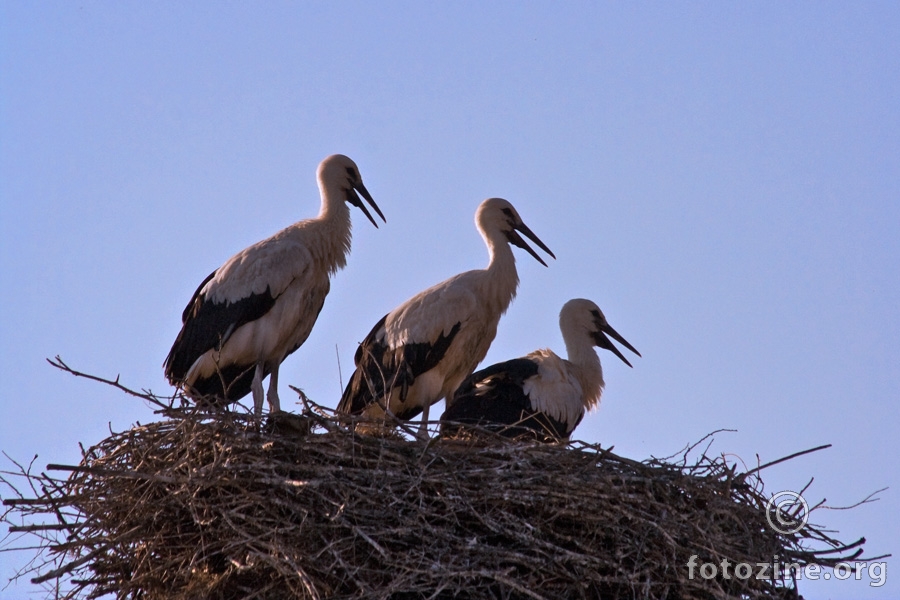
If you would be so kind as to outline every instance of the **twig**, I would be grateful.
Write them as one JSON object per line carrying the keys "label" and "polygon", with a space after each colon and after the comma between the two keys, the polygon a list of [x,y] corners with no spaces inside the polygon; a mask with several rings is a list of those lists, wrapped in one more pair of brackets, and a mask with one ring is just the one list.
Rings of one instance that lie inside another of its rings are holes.
{"label": "twig", "polygon": [[842,507],[836,506],[824,506],[822,507],[831,510],[847,510],[852,509],[865,504],[877,501],[880,499],[873,496],[890,488],[885,487],[871,493],[863,499],[851,505]]}
{"label": "twig", "polygon": [[123,385],[119,381],[119,376],[112,380],[97,376],[88,374],[75,370],[70,367],[57,355],[53,360],[46,359],[49,364],[54,367],[76,376],[103,383],[114,387],[130,395],[144,400],[164,409],[171,409],[173,405],[171,402],[167,404],[161,401],[160,397],[148,392],[137,392]]}
{"label": "twig", "polygon": [[746,477],[769,467],[798,457],[804,455],[825,449],[830,448],[833,444],[827,444],[795,453],[779,459],[766,463],[751,470],[741,474],[741,476]]}
{"label": "twig", "polygon": [[99,548],[78,559],[66,564],[59,568],[37,577],[30,579],[33,584],[39,584],[71,572],[81,566],[91,561],[105,550],[105,548]]}

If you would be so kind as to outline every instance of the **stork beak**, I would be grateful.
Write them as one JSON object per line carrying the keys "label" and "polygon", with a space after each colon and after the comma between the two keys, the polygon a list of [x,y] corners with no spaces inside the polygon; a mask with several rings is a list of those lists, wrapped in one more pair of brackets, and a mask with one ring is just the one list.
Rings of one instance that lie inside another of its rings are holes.
{"label": "stork beak", "polygon": [[348,201],[353,205],[361,209],[364,214],[372,223],[378,229],[377,223],[374,219],[356,192],[358,191],[373,208],[381,219],[386,223],[386,219],[370,194],[361,181],[354,184],[354,188],[348,191]]}
{"label": "stork beak", "polygon": [[514,224],[514,230],[507,232],[507,239],[513,244],[525,250],[540,263],[546,267],[546,263],[521,237],[516,230],[520,231],[529,239],[553,258],[557,259],[550,249],[523,223]]}
{"label": "stork beak", "polygon": [[599,326],[601,328],[594,333],[594,338],[596,346],[611,351],[630,367],[632,367],[631,363],[623,355],[607,336],[607,334],[638,356],[641,356],[639,352],[606,322]]}

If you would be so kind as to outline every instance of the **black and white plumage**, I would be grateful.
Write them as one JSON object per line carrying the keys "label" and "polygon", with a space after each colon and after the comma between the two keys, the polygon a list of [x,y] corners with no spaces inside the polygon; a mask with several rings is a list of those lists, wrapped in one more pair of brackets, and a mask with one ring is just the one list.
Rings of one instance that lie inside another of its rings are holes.
{"label": "black and white plumage", "polygon": [[542,441],[566,441],[581,421],[586,411],[598,406],[604,385],[602,366],[593,346],[610,350],[630,367],[630,363],[607,336],[611,337],[639,356],[639,352],[611,327],[597,305],[587,299],[573,299],[564,305],[560,314],[560,326],[569,359],[561,358],[548,349],[537,350],[523,357],[496,364],[474,373],[464,381],[447,403],[448,407],[441,418],[443,435],[452,435],[460,429],[459,423],[479,426],[508,437],[532,437]]}
{"label": "black and white plumage", "polygon": [[359,208],[377,228],[376,222],[357,193],[361,194],[383,221],[384,216],[363,184],[356,164],[344,155],[332,155],[323,160],[318,167],[317,178],[321,196],[321,208],[317,217],[300,221],[241,251],[212,273],[200,284],[181,316],[183,325],[164,363],[165,374],[171,383],[181,387],[191,398],[233,402],[252,392],[256,414],[261,414],[263,399],[262,378],[270,376],[267,399],[272,413],[281,409],[276,386],[281,362],[307,340],[330,288],[330,276],[345,266],[351,243],[350,204]]}
{"label": "black and white plumage", "polygon": [[523,248],[542,264],[547,265],[522,238],[519,231],[553,258],[553,254],[524,223],[512,204],[500,197],[483,201],[476,212],[475,223],[489,250],[490,260],[487,268],[461,273],[418,294],[391,311],[378,322],[357,349],[355,356],[356,369],[348,383],[338,406],[338,412],[379,419],[385,416],[386,410],[399,419],[409,420],[424,412],[419,436],[426,435],[425,425],[430,405],[451,394],[485,356],[496,333],[499,320],[515,296],[519,280],[510,243]]}

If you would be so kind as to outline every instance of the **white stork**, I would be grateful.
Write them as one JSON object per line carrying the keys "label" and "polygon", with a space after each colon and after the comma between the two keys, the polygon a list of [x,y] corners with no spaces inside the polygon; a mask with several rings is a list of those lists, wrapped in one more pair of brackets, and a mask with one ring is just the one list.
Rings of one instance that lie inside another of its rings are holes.
{"label": "white stork", "polygon": [[553,258],[553,254],[523,222],[513,205],[500,197],[483,201],[475,213],[476,226],[487,244],[490,257],[488,268],[461,273],[418,294],[387,314],[375,325],[355,353],[356,368],[338,405],[338,412],[356,415],[362,414],[375,419],[385,417],[386,410],[398,418],[408,421],[423,412],[419,437],[425,437],[429,407],[455,390],[485,356],[495,335],[500,318],[514,298],[519,281],[510,242],[524,249],[542,264],[547,265],[517,232],[522,233]]}
{"label": "white stork", "polygon": [[442,416],[441,435],[451,435],[459,431],[459,423],[476,425],[508,437],[528,436],[543,441],[566,441],[582,419],[586,411],[598,407],[604,384],[602,368],[594,346],[610,350],[630,367],[630,363],[606,335],[611,337],[639,356],[639,352],[611,327],[596,304],[587,299],[572,299],[565,304],[560,313],[560,326],[569,360],[561,358],[548,349],[535,350],[524,357],[496,364],[474,373],[466,379],[447,403],[448,407]]}
{"label": "white stork", "polygon": [[256,415],[262,414],[263,378],[270,375],[267,398],[271,413],[281,410],[277,389],[279,366],[284,359],[302,345],[311,332],[330,287],[330,276],[345,266],[351,243],[351,223],[348,203],[359,208],[377,228],[376,222],[357,193],[361,194],[384,221],[384,216],[363,184],[356,164],[345,155],[332,155],[323,160],[318,167],[317,176],[321,197],[321,208],[317,217],[300,221],[241,251],[212,273],[200,284],[182,315],[183,326],[164,363],[165,373],[170,383],[182,387],[191,398],[234,402],[252,391]]}

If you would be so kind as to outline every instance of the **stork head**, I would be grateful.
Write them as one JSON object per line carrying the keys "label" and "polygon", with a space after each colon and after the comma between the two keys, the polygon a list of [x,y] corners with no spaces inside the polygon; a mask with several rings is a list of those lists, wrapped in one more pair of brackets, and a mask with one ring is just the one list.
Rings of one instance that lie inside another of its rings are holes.
{"label": "stork head", "polygon": [[318,168],[317,177],[322,189],[338,191],[346,202],[360,209],[377,229],[377,223],[368,210],[359,195],[360,193],[381,218],[386,223],[385,217],[364,185],[357,166],[354,161],[344,155],[336,154],[323,159]]}
{"label": "stork head", "polygon": [[497,198],[491,198],[482,202],[476,212],[475,219],[477,226],[482,233],[489,236],[492,232],[499,232],[511,243],[525,250],[543,265],[548,266],[540,257],[522,238],[519,234],[520,232],[553,258],[557,258],[552,252],[525,224],[512,204],[505,199]]}
{"label": "stork head", "polygon": [[611,351],[631,368],[631,364],[609,338],[610,336],[638,356],[642,356],[637,350],[609,325],[603,313],[595,303],[586,299],[574,299],[567,302],[563,307],[560,313],[560,327],[565,340],[573,339],[573,336],[586,335],[590,338],[592,345]]}

